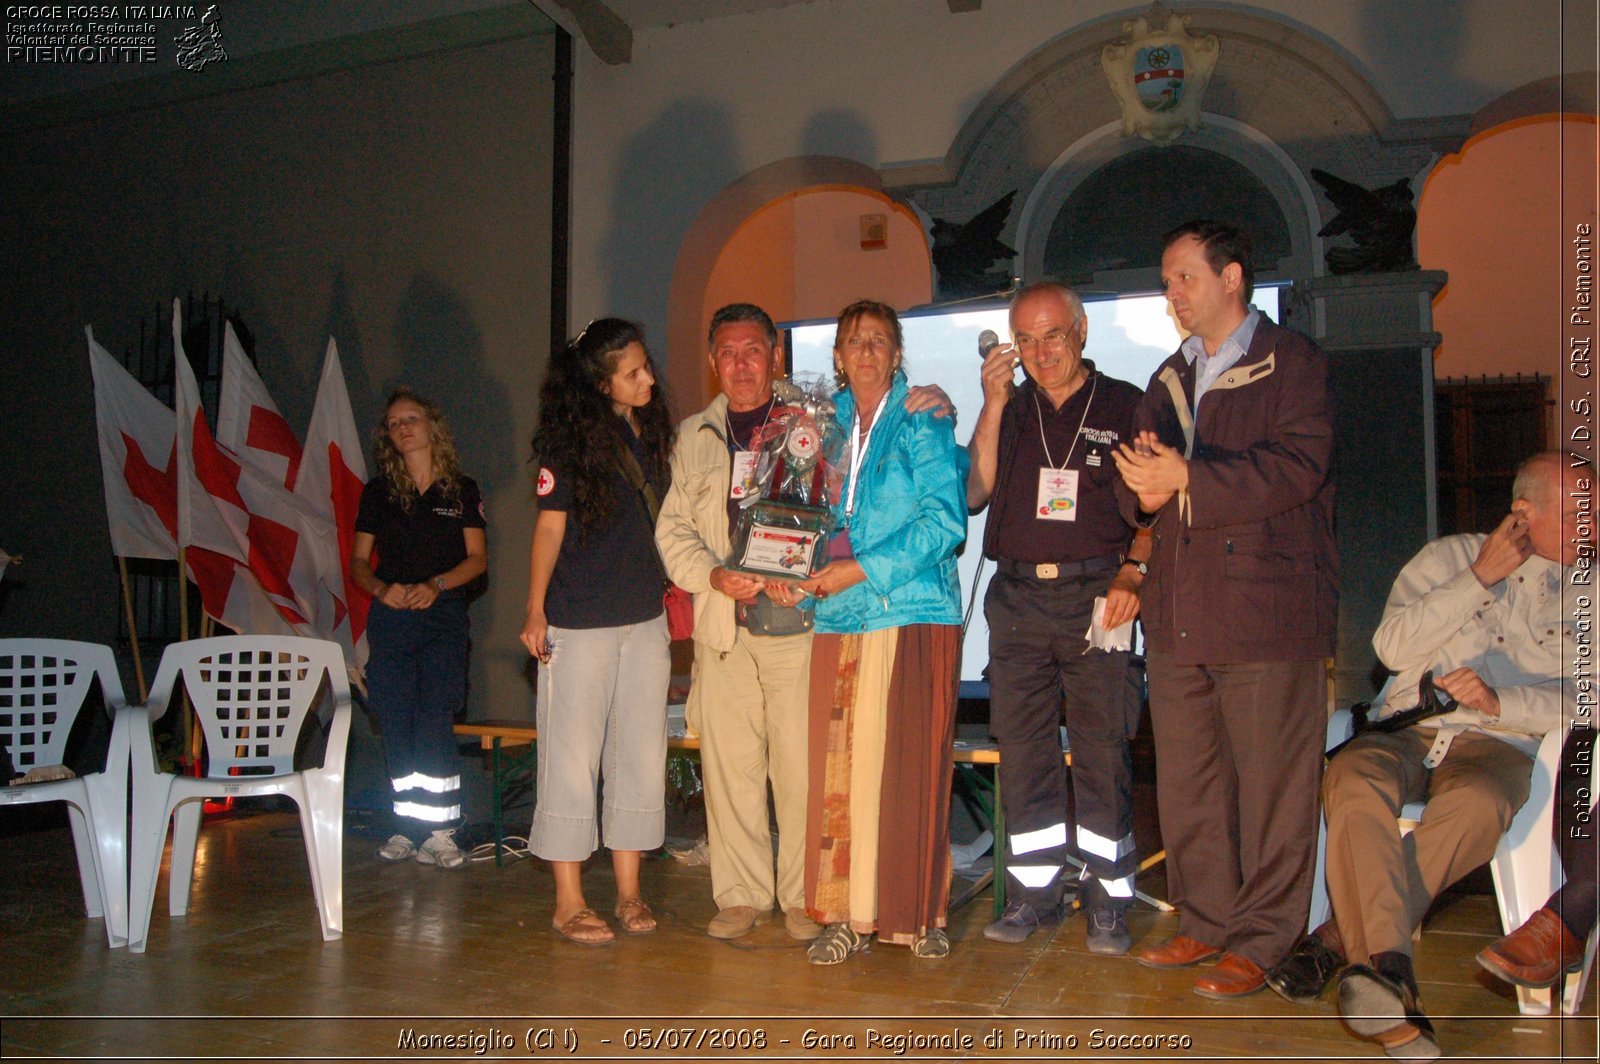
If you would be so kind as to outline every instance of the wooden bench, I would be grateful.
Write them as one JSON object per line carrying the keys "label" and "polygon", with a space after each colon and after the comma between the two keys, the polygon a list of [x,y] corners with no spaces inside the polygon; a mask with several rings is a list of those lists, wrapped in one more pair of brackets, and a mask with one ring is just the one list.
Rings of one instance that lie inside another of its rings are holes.
{"label": "wooden bench", "polygon": [[[955,783],[960,785],[963,796],[974,803],[991,822],[994,841],[993,868],[949,902],[952,910],[968,902],[992,883],[995,916],[1002,914],[1006,903],[1005,863],[1007,840],[1001,791],[1000,754],[996,743],[956,740],[951,754],[957,770]],[[531,785],[536,762],[537,728],[529,722],[489,720],[454,725],[455,735],[477,737],[482,751],[490,752],[492,772],[492,812],[496,864],[501,865],[504,852],[504,803],[506,794],[515,786]],[[699,753],[701,743],[698,735],[668,733],[668,751]],[[1163,911],[1173,910],[1166,902],[1136,891],[1136,896]],[[1165,859],[1163,851],[1141,862],[1140,872]],[[993,783],[976,770],[980,764],[995,767]],[[507,747],[528,747],[527,751],[508,755]],[[1064,763],[1070,768],[1072,761],[1071,751],[1063,751]],[[1069,863],[1081,868],[1070,856]]]}
{"label": "wooden bench", "polygon": [[[481,750],[490,753],[492,777],[492,827],[496,846],[495,859],[497,866],[501,864],[505,852],[504,809],[506,796],[513,788],[532,785],[536,761],[537,728],[526,721],[487,720],[455,724],[454,731],[457,736],[477,737]],[[675,735],[668,733],[668,751],[699,752],[700,742],[698,735]],[[524,747],[528,750],[509,753],[506,747]]]}

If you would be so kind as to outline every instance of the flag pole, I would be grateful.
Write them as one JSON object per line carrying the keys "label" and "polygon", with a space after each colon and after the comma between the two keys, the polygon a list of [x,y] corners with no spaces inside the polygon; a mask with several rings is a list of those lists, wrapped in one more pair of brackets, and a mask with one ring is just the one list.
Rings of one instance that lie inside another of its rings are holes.
{"label": "flag pole", "polygon": [[[195,737],[195,723],[186,685],[181,700],[180,739],[190,775],[199,776],[199,747]],[[185,545],[178,548],[179,586],[180,642],[190,639],[188,615],[188,576]]]}
{"label": "flag pole", "polygon": [[118,555],[117,560],[119,569],[122,594],[124,604],[135,673],[141,704],[149,699],[138,638],[128,573],[125,556]]}

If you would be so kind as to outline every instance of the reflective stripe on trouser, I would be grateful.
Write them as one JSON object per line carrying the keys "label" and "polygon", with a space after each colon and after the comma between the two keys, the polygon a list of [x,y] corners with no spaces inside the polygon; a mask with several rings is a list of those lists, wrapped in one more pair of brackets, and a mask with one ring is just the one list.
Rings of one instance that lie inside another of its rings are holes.
{"label": "reflective stripe on trouser", "polygon": [[395,797],[393,807],[396,816],[408,818],[441,828],[450,826],[461,819],[460,793],[461,783],[459,774],[448,777],[433,777],[418,771],[408,776],[390,781]]}
{"label": "reflective stripe on trouser", "polygon": [[393,791],[394,830],[420,843],[433,831],[458,826],[461,820],[459,753],[453,731],[455,717],[465,700],[468,633],[467,603],[464,597],[441,597],[427,610],[394,610],[374,600],[368,620],[370,655],[367,667],[367,701],[378,720]]}
{"label": "reflective stripe on trouser", "polygon": [[[1108,900],[1130,902],[1134,896],[1135,848],[1131,832],[1118,840],[1111,840],[1081,827],[1076,832],[1079,856],[1085,863],[1079,874],[1080,894],[1087,887],[1090,893],[1083,899],[1092,903],[1099,900],[1095,888]],[[1060,823],[1041,830],[1008,837],[1007,873],[1024,889],[1042,892],[1050,888],[1062,871],[1062,865],[1049,860],[1049,855],[1065,852],[1066,826]],[[1110,877],[1091,871],[1090,860],[1097,867],[1116,870]]]}
{"label": "reflective stripe on trouser", "polygon": [[1007,869],[1011,896],[1043,910],[1060,904],[1063,892],[1061,871],[1070,852],[1066,828],[1068,771],[1063,765],[1059,728],[1065,723],[1072,753],[1071,780],[1078,852],[1091,880],[1113,906],[1131,902],[1130,880],[1138,865],[1132,842],[1132,769],[1127,737],[1139,707],[1129,699],[1128,655],[1089,649],[1085,640],[1095,596],[1104,594],[1111,574],[1081,580],[1035,581],[1000,573],[992,579],[984,605],[990,633],[991,731],[1000,745],[1002,797],[1010,840]]}

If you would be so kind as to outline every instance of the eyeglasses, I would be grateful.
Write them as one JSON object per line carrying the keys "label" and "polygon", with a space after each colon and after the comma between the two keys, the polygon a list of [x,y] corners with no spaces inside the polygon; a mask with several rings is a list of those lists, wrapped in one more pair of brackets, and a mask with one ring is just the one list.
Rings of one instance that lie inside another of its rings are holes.
{"label": "eyeglasses", "polygon": [[1054,330],[1040,338],[1024,335],[1014,337],[1014,345],[1017,349],[1025,352],[1041,345],[1053,352],[1059,353],[1065,351],[1069,345],[1068,334],[1059,330]]}

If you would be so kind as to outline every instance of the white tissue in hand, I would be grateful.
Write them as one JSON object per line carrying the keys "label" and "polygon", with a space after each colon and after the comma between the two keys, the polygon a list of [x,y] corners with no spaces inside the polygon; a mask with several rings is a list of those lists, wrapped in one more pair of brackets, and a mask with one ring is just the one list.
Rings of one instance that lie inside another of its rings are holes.
{"label": "white tissue in hand", "polygon": [[1085,635],[1090,647],[1108,651],[1130,651],[1132,643],[1133,619],[1109,630],[1104,627],[1106,600],[1104,596],[1097,596],[1094,603],[1091,626]]}

